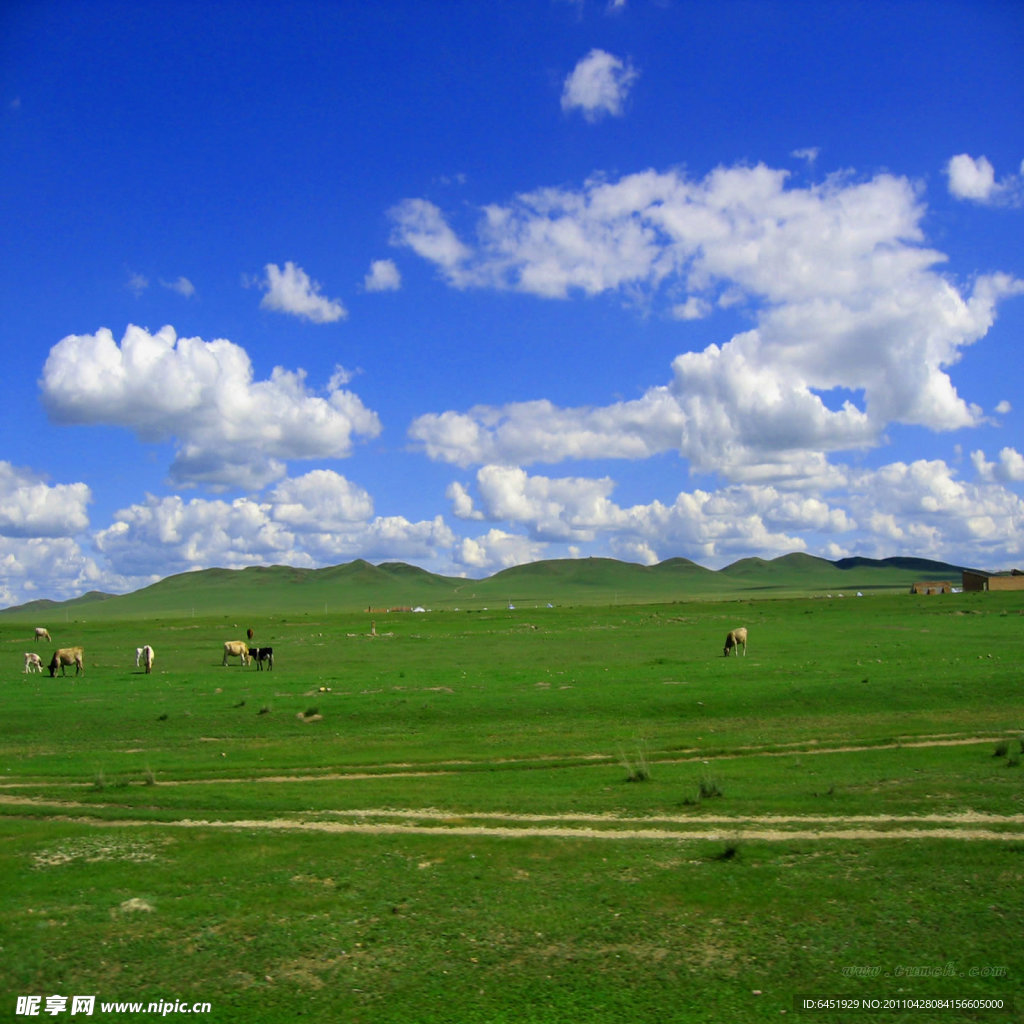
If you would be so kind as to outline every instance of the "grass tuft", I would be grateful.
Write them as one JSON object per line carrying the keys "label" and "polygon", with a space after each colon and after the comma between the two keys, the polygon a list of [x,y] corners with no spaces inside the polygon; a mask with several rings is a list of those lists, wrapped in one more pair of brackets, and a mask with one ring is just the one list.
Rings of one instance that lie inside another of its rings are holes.
{"label": "grass tuft", "polygon": [[641,741],[638,746],[635,757],[630,757],[621,747],[619,753],[619,760],[626,773],[626,781],[632,783],[649,781],[651,777],[649,761],[645,742]]}

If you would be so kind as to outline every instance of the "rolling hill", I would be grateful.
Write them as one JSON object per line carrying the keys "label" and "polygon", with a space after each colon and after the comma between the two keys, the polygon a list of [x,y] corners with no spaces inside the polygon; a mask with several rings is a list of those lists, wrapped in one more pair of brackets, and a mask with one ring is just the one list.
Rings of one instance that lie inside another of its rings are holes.
{"label": "rolling hill", "polygon": [[129,594],[115,595],[91,592],[65,602],[37,601],[0,611],[0,617],[18,620],[122,619],[221,614],[229,616],[273,615],[286,616],[394,608],[472,609],[553,604],[621,604],[700,599],[716,599],[908,590],[919,579],[946,579],[959,583],[963,568],[946,563],[913,558],[866,559],[848,558],[835,562],[795,552],[775,559],[745,558],[716,571],[679,557],[649,566],[603,558],[547,560],[509,568],[481,580],[441,576],[402,562],[374,564],[362,560],[314,570],[285,566],[257,566],[240,569],[214,568],[175,575]]}

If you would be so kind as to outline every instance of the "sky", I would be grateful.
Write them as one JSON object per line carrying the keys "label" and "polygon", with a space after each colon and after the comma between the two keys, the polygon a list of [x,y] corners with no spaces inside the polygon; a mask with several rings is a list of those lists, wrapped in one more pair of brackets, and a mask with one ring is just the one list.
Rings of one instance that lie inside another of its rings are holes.
{"label": "sky", "polygon": [[175,573],[216,566],[404,561],[444,575],[477,577],[538,559],[603,556],[647,564],[682,556],[714,569],[748,556],[917,556],[993,570],[1024,566],[1024,8],[1012,0],[719,0],[431,0],[115,3],[108,0],[10,0],[0,7],[0,607],[97,590],[123,594]]}

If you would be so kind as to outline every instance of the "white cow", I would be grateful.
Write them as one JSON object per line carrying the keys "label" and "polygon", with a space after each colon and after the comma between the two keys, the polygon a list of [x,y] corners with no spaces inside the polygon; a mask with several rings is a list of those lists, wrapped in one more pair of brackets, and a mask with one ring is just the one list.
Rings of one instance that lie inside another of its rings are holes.
{"label": "white cow", "polygon": [[150,674],[155,660],[155,653],[152,647],[148,644],[141,648],[141,652],[140,659],[144,667],[146,674]]}
{"label": "white cow", "polygon": [[742,644],[744,657],[746,653],[748,632],[746,627],[740,627],[730,631],[727,635],[724,648],[724,655],[728,657],[730,653],[734,648],[738,657],[739,647]]}
{"label": "white cow", "polygon": [[223,666],[227,666],[229,657],[239,657],[243,666],[248,665],[248,646],[246,642],[242,641],[228,641],[224,643]]}
{"label": "white cow", "polygon": [[52,642],[48,629],[44,627],[36,627],[34,631],[34,636],[36,641],[44,640],[48,642]]}
{"label": "white cow", "polygon": [[36,672],[42,673],[43,665],[39,656],[33,652],[26,652],[24,656],[25,660],[24,673]]}

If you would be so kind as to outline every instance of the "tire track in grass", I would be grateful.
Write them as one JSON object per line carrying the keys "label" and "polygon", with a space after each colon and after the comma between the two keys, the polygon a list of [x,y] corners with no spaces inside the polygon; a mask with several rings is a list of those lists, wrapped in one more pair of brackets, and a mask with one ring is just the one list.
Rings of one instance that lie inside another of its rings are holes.
{"label": "tire track in grass", "polygon": [[[81,813],[106,811],[115,805],[32,797],[6,790],[59,786],[61,782],[19,782],[8,777],[0,786],[0,805],[20,809],[7,817],[29,817],[33,811],[79,812],[75,818],[65,813],[54,819],[108,827],[310,831],[342,834],[468,836],[595,839],[608,841],[663,840],[761,841],[800,840],[935,839],[1024,841],[1024,814],[1001,815],[970,811],[947,814],[893,815],[741,815],[655,814],[637,817],[582,812],[557,814],[468,811],[462,812],[433,808],[371,808],[315,811],[263,819],[181,819],[170,821],[98,818]],[[406,764],[380,765],[377,771],[244,777],[160,780],[159,787],[198,785],[282,785],[311,782],[398,779],[448,774],[499,764],[511,767],[552,763],[567,767],[616,763],[612,756],[590,754],[565,757],[518,758],[484,762],[440,762],[434,767]],[[822,747],[802,745],[741,748],[725,753],[660,758],[657,763],[704,762],[750,757],[867,752],[878,750],[988,744],[1005,738],[946,734],[893,740],[887,743]],[[79,783],[73,786],[84,790],[89,784]]]}
{"label": "tire track in grass", "polygon": [[[114,828],[218,829],[248,831],[300,831],[345,834],[382,835],[412,834],[419,835],[506,838],[563,838],[626,841],[646,840],[789,841],[799,840],[936,839],[1024,841],[1024,814],[999,815],[979,812],[915,815],[739,815],[733,816],[657,815],[638,817],[581,813],[553,814],[516,814],[504,812],[456,812],[433,808],[406,809],[366,808],[346,811],[308,812],[293,816],[262,819],[180,819],[171,821],[118,819],[64,815],[51,819]],[[0,804],[24,809],[26,818],[33,810],[102,811],[107,806],[0,794]]]}
{"label": "tire track in grass", "polygon": [[[448,760],[431,763],[386,762],[374,766],[373,770],[353,770],[298,774],[252,775],[241,777],[213,776],[198,778],[160,779],[160,786],[190,786],[256,783],[277,784],[419,778],[458,774],[462,770],[491,770],[495,767],[560,767],[564,768],[601,767],[619,763],[617,755],[599,753],[560,755],[538,755],[534,757]],[[1020,730],[1010,730],[1003,734],[985,736],[950,734],[896,738],[885,742],[818,747],[814,741],[737,747],[731,750],[703,752],[696,747],[670,753],[649,751],[647,759],[656,764],[708,763],[751,757],[776,757],[849,753],[867,753],[875,751],[994,744],[1018,735]],[[66,783],[59,780],[17,780],[8,775],[0,785],[0,790],[42,788],[65,785],[75,788],[89,788],[93,783]]]}

